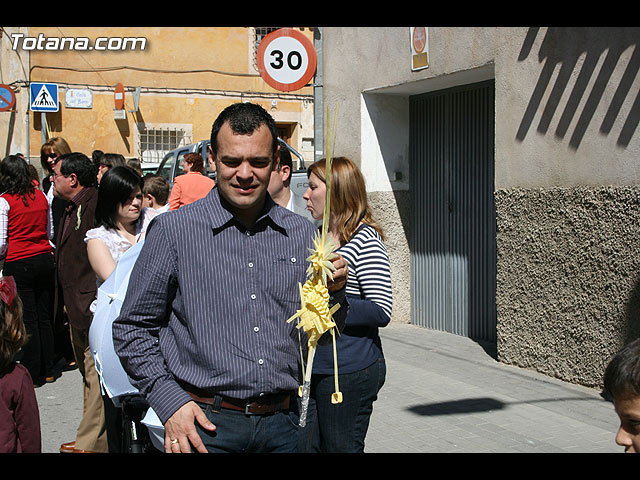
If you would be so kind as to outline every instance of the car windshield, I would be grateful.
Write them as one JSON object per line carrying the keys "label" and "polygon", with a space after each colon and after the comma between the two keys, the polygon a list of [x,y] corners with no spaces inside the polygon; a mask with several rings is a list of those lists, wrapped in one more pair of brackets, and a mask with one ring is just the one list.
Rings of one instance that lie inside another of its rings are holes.
{"label": "car windshield", "polygon": [[175,153],[170,153],[164,158],[159,169],[158,174],[164,178],[168,181],[172,182],[173,167],[175,160]]}

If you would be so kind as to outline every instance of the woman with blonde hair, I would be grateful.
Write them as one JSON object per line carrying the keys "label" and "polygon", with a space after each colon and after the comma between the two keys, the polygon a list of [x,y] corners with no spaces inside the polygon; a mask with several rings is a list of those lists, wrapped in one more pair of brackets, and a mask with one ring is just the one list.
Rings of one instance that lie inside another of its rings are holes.
{"label": "woman with blonde hair", "polygon": [[[318,346],[314,360],[311,387],[311,404],[315,403],[315,419],[310,421],[305,429],[303,451],[312,451],[352,453],[364,452],[364,442],[375,399],[385,380],[386,368],[378,329],[387,325],[390,320],[392,308],[392,297],[389,258],[386,250],[382,228],[374,219],[368,204],[365,183],[361,172],[354,162],[345,157],[336,157],[332,162],[330,213],[328,233],[340,245],[336,250],[348,263],[349,270],[346,288],[349,310],[344,330],[337,336],[338,378],[343,400],[340,404],[331,404],[331,396],[335,389],[334,381],[333,344]],[[323,218],[326,192],[325,175],[326,164],[324,158],[308,167],[309,187],[303,196],[314,219],[319,220]]]}
{"label": "woman with blonde hair", "polygon": [[41,164],[45,177],[42,182],[44,192],[47,193],[51,184],[50,177],[53,173],[53,165],[55,165],[57,158],[64,154],[71,153],[71,148],[63,137],[53,137],[41,146]]}

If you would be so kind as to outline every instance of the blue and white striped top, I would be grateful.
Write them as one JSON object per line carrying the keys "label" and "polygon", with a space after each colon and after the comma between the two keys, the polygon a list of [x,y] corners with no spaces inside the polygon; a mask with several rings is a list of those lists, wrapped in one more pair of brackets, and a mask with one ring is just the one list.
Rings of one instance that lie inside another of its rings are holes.
{"label": "blue and white striped top", "polygon": [[184,391],[185,385],[216,394],[242,399],[288,390],[296,390],[302,382],[297,322],[286,322],[300,307],[298,282],[306,282],[306,260],[316,228],[308,220],[279,206],[268,196],[261,216],[251,229],[244,228],[225,207],[218,188],[214,188],[205,198],[157,217],[148,229],[144,246],[132,271],[127,295],[120,314],[113,327],[114,346],[133,384],[146,399],[163,423],[181,406],[192,399]]}
{"label": "blue and white striped top", "polygon": [[[337,338],[337,352],[339,373],[351,373],[367,367],[374,363],[379,357],[383,356],[381,343],[377,328],[386,326],[390,320],[392,311],[392,298],[390,264],[387,251],[382,239],[373,227],[363,224],[359,228],[349,242],[336,250],[347,261],[349,269],[346,290],[349,307],[345,328]],[[313,374],[334,374],[333,345],[317,346],[313,368]]]}

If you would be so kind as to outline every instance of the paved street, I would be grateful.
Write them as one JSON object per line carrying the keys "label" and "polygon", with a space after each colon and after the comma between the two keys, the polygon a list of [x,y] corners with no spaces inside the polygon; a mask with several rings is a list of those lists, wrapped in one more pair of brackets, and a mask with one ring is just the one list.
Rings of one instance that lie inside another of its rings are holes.
{"label": "paved street", "polygon": [[[615,444],[614,439],[618,424],[612,405],[601,398],[599,391],[569,384],[537,373],[497,363],[478,343],[467,338],[410,325],[393,324],[381,330],[388,371],[386,383],[375,406],[365,450],[370,453],[552,453],[556,452],[597,453],[621,453],[623,449]],[[57,452],[60,444],[73,439],[81,415],[82,393],[78,370],[64,373],[61,378],[36,390],[40,408],[43,438],[43,452]]]}
{"label": "paved street", "polygon": [[598,391],[569,384],[532,372],[498,363],[475,342],[467,338],[409,325],[393,325],[382,330],[383,347],[387,361],[387,381],[376,404],[366,444],[366,452],[418,452],[441,453],[447,452],[486,453],[530,452],[535,453],[570,452],[592,453],[599,452],[623,452],[614,442],[618,421],[612,405],[601,398]]}

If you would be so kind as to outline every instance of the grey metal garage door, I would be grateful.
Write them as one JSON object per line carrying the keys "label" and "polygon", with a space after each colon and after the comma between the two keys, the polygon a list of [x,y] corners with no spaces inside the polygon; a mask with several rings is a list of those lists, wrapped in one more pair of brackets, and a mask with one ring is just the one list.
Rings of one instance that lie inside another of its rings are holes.
{"label": "grey metal garage door", "polygon": [[495,285],[496,281],[496,237],[494,196],[494,80],[410,97],[410,183],[412,230],[411,236],[412,322],[426,327],[492,342],[496,339]]}

